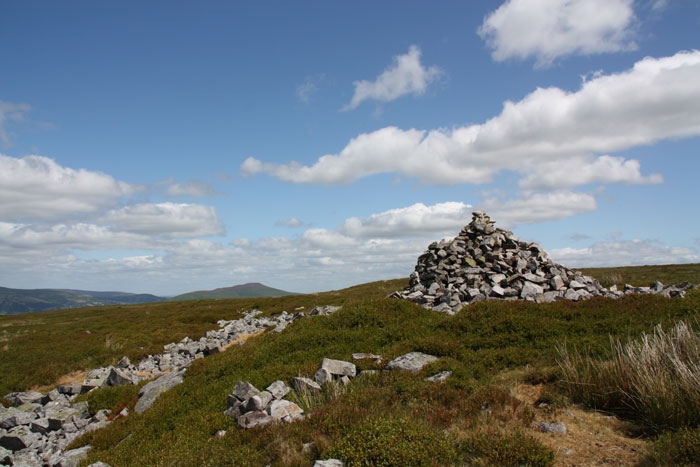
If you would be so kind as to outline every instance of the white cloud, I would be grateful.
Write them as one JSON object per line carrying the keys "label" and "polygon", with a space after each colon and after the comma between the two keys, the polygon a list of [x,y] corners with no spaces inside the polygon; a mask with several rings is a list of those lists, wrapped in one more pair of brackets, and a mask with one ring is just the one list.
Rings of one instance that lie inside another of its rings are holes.
{"label": "white cloud", "polygon": [[427,89],[428,85],[440,77],[443,73],[441,69],[436,66],[426,68],[420,63],[421,49],[415,45],[411,45],[407,54],[394,56],[392,65],[388,68],[373,81],[362,80],[353,82],[355,89],[352,99],[342,110],[350,110],[355,108],[364,101],[370,99],[385,102],[392,101],[405,95],[412,94],[418,96],[423,95]]}
{"label": "white cloud", "polygon": [[594,196],[590,194],[561,191],[547,193],[537,193],[522,198],[503,201],[493,198],[484,200],[479,207],[487,212],[492,219],[496,220],[499,227],[511,227],[518,224],[540,222],[559,219],[597,210],[597,203]]}
{"label": "white cloud", "polygon": [[338,230],[346,235],[357,238],[387,238],[439,236],[443,234],[456,235],[462,227],[470,222],[471,218],[472,206],[461,202],[446,202],[427,206],[422,203],[417,203],[409,207],[394,209],[375,214],[363,219],[355,217],[348,218]]}
{"label": "white cloud", "polygon": [[304,224],[302,221],[294,217],[281,221],[278,221],[274,224],[277,226],[282,227],[297,228],[303,226]]}
{"label": "white cloud", "polygon": [[577,249],[571,248],[554,249],[549,252],[550,256],[556,261],[571,267],[584,267],[629,266],[661,264],[669,264],[692,263],[700,262],[700,257],[695,249],[663,245],[656,242],[636,239],[627,241],[599,242],[588,248]]}
{"label": "white cloud", "polygon": [[74,169],[60,166],[53,159],[33,155],[20,158],[14,158],[0,154],[0,219],[7,220],[40,219],[56,219],[76,214],[92,213],[100,209],[117,204],[121,197],[128,196],[138,191],[139,187],[116,180],[107,174],[81,169]]}
{"label": "white cloud", "polygon": [[205,197],[213,195],[215,193],[211,185],[203,182],[193,181],[183,183],[174,183],[169,186],[167,190],[167,195],[172,197],[183,196]]}
{"label": "white cloud", "polygon": [[157,204],[147,203],[127,206],[107,212],[99,219],[101,223],[110,224],[115,230],[147,234],[153,234],[176,238],[189,238],[224,234],[224,228],[213,207],[193,204],[181,204],[165,202]]}
{"label": "white cloud", "polygon": [[11,135],[6,126],[7,122],[19,122],[24,121],[26,117],[25,115],[32,109],[30,105],[22,103],[15,103],[0,101],[0,141],[6,147],[11,145]]}
{"label": "white cloud", "polygon": [[644,58],[626,72],[598,76],[583,83],[577,92],[568,92],[558,88],[539,88],[517,102],[506,101],[500,114],[482,124],[447,129],[423,130],[388,127],[354,137],[338,154],[323,155],[310,167],[294,162],[284,165],[262,162],[249,156],[240,167],[241,174],[249,176],[264,172],[286,182],[328,184],[349,183],[363,177],[383,173],[393,173],[416,178],[427,184],[487,183],[501,170],[513,170],[526,176],[525,186],[533,191],[553,184],[534,169],[543,164],[561,163],[580,167],[563,174],[556,186],[567,187],[595,182],[657,183],[661,177],[640,175],[637,161],[606,156],[592,157],[661,141],[700,135],[700,51],[696,50],[662,58]]}
{"label": "white cloud", "polygon": [[330,249],[333,248],[353,246],[357,244],[356,240],[337,231],[319,228],[307,229],[302,235],[301,238],[304,243],[312,248]]}
{"label": "white cloud", "polygon": [[318,91],[319,83],[325,80],[325,73],[321,73],[319,74],[306,76],[303,83],[297,85],[296,92],[297,97],[302,103],[307,104],[310,102],[314,94]]}
{"label": "white cloud", "polygon": [[657,184],[664,182],[661,174],[642,175],[639,161],[632,159],[626,160],[622,157],[615,157],[604,155],[599,157],[587,156],[576,156],[562,160],[545,162],[534,167],[532,173],[519,181],[519,186],[523,189],[559,189],[595,183]]}
{"label": "white cloud", "polygon": [[513,58],[519,59],[536,58],[536,66],[547,66],[558,58],[573,55],[588,55],[633,50],[637,48],[633,39],[636,20],[633,8],[633,0],[508,0],[495,11],[486,17],[477,32],[493,51],[492,56],[494,60],[501,61]]}
{"label": "white cloud", "polygon": [[156,243],[144,236],[135,233],[114,231],[108,227],[85,223],[45,225],[35,225],[0,222],[0,250],[8,251],[12,249],[19,254],[23,254],[28,250],[45,252],[53,250],[66,248],[83,250],[114,249],[150,248],[157,247]]}

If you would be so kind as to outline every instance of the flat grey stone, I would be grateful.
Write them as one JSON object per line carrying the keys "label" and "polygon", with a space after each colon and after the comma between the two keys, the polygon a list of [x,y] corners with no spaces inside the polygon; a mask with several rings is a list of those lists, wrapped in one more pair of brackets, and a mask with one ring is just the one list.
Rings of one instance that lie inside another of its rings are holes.
{"label": "flat grey stone", "polygon": [[326,369],[324,368],[319,368],[314,375],[314,376],[313,380],[318,384],[322,386],[330,381],[332,381],[332,376],[330,372]]}
{"label": "flat grey stone", "polygon": [[303,414],[303,409],[293,402],[283,399],[281,400],[276,400],[272,401],[266,411],[270,417],[271,417],[276,421],[292,421]]}
{"label": "flat grey stone", "polygon": [[350,378],[356,377],[356,366],[352,363],[344,361],[324,358],[321,364],[321,368],[327,370],[331,375],[336,376],[347,376]]}
{"label": "flat grey stone", "polygon": [[27,392],[13,392],[5,395],[4,398],[10,402],[14,407],[17,407],[29,403],[35,403],[42,404],[46,396],[40,392],[32,391]]}
{"label": "flat grey stone", "polygon": [[272,394],[275,399],[281,399],[291,390],[282,380],[278,380],[269,385],[266,390]]}
{"label": "flat grey stone", "polygon": [[419,352],[409,352],[389,362],[385,368],[387,370],[399,370],[417,372],[421,370],[426,364],[431,363],[438,360],[438,357]]}
{"label": "flat grey stone", "polygon": [[251,384],[249,382],[239,381],[232,390],[232,394],[240,400],[243,401],[247,400],[251,397],[260,393],[260,391]]}
{"label": "flat grey stone", "polygon": [[260,411],[256,411],[252,412],[248,412],[242,415],[238,418],[237,425],[240,429],[249,429],[268,425],[274,422],[274,419],[264,412]]}
{"label": "flat grey stone", "polygon": [[134,408],[135,412],[139,414],[151,407],[159,395],[177,385],[183,381],[183,377],[185,369],[164,375],[142,387],[139,392],[139,399]]}
{"label": "flat grey stone", "polygon": [[337,459],[329,459],[325,460],[316,460],[313,465],[313,467],[343,467],[346,465],[341,460]]}
{"label": "flat grey stone", "polygon": [[567,430],[566,429],[566,425],[562,422],[533,422],[533,428],[538,431],[546,433],[566,434]]}
{"label": "flat grey stone", "polygon": [[308,378],[304,377],[293,377],[292,380],[292,386],[297,392],[302,393],[308,392],[311,393],[321,393],[321,387],[314,381]]}

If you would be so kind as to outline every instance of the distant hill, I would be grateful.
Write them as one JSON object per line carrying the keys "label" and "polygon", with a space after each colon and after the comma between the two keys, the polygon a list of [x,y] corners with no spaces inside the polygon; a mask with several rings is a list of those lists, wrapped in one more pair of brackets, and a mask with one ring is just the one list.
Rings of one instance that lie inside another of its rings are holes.
{"label": "distant hill", "polygon": [[7,315],[34,312],[40,312],[58,309],[87,307],[91,306],[114,305],[161,302],[165,300],[165,298],[149,294],[136,294],[121,292],[104,292],[61,289],[16,289],[0,287],[0,315]]}
{"label": "distant hill", "polygon": [[279,297],[293,295],[298,295],[298,294],[269,287],[260,283],[248,283],[245,284],[205,291],[196,291],[183,294],[170,298],[169,301],[195,300],[206,299],[237,298]]}

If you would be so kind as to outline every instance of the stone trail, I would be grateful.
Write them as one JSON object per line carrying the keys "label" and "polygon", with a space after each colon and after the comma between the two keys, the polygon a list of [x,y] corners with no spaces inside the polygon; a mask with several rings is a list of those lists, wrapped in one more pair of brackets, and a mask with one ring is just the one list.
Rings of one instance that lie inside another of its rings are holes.
{"label": "stone trail", "polygon": [[[186,337],[179,342],[165,345],[163,354],[150,355],[133,365],[125,356],[114,366],[98,368],[89,371],[83,383],[60,386],[46,394],[38,392],[15,392],[4,396],[13,406],[6,408],[0,405],[0,465],[18,465],[64,467],[75,465],[88,454],[89,447],[64,452],[65,447],[87,432],[107,426],[114,419],[128,415],[126,410],[114,417],[106,410],[102,410],[91,416],[86,402],[75,403],[74,399],[79,395],[102,387],[135,384],[145,380],[158,377],[140,389],[135,411],[141,413],[152,405],[160,394],[180,383],[187,368],[194,360],[215,354],[241,337],[270,328],[275,332],[280,332],[294,321],[307,315],[303,312],[291,314],[285,312],[273,317],[256,317],[263,312],[253,309],[238,320],[221,320],[217,322],[219,329],[208,331],[205,336],[196,341]],[[329,305],[316,307],[309,312],[309,316],[326,316],[341,308]]]}

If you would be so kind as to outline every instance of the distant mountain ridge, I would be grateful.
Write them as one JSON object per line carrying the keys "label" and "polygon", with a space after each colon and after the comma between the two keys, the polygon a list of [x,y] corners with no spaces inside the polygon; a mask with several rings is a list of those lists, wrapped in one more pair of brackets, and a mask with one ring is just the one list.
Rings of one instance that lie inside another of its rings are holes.
{"label": "distant mountain ridge", "polygon": [[208,299],[233,298],[281,297],[282,296],[297,295],[297,293],[289,292],[283,290],[272,288],[260,283],[247,283],[245,284],[211,290],[195,291],[179,295],[167,300],[172,301],[193,300]]}
{"label": "distant mountain ridge", "polygon": [[167,300],[165,298],[149,294],[138,294],[108,291],[107,292],[64,289],[16,289],[0,287],[0,315],[7,315],[34,312],[41,312],[59,309],[109,305],[116,305],[159,302]]}

